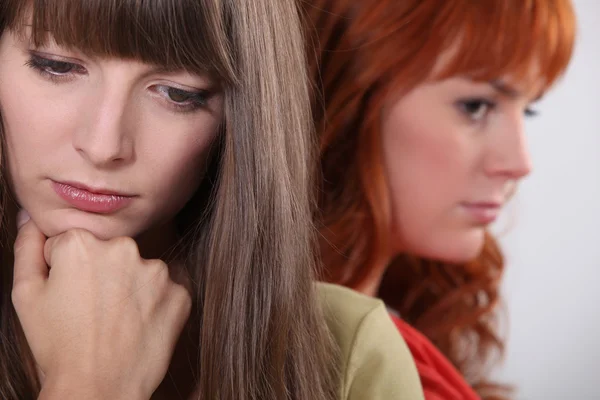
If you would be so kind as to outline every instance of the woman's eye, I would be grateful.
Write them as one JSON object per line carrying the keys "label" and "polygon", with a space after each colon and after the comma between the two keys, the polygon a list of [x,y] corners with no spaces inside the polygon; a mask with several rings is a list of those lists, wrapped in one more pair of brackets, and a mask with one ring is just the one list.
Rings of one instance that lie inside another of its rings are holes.
{"label": "woman's eye", "polygon": [[47,64],[47,71],[53,73],[60,75],[62,75],[66,74],[70,72],[75,68],[74,64],[63,62],[52,61]]}
{"label": "woman's eye", "polygon": [[538,115],[539,113],[538,111],[530,107],[527,107],[524,112],[524,115],[527,117],[534,117]]}
{"label": "woman's eye", "polygon": [[203,90],[197,91],[189,91],[173,87],[162,85],[155,86],[155,91],[157,92],[174,107],[175,107],[177,111],[192,111],[202,107],[206,106],[209,97],[209,93]]}
{"label": "woman's eye", "polygon": [[197,94],[179,89],[175,88],[169,87],[167,91],[169,99],[174,102],[177,103],[183,103],[190,100],[195,99]]}
{"label": "woman's eye", "polygon": [[47,74],[56,77],[62,77],[74,73],[82,73],[86,70],[80,65],[68,62],[55,60],[32,54],[26,64],[38,72],[43,74]]}
{"label": "woman's eye", "polygon": [[459,105],[460,111],[468,116],[471,120],[478,121],[486,117],[487,114],[495,107],[494,103],[488,100],[480,99],[473,99],[469,100],[460,101],[458,105]]}

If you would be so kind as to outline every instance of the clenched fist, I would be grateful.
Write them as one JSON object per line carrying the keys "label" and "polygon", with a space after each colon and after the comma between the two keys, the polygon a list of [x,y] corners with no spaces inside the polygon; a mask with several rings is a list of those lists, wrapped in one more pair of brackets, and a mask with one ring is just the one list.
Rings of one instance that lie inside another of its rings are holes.
{"label": "clenched fist", "polygon": [[40,370],[45,376],[41,397],[51,398],[55,392],[57,398],[69,394],[94,398],[127,399],[149,399],[166,374],[175,346],[190,313],[191,299],[189,292],[171,279],[167,265],[159,260],[145,260],[140,256],[136,242],[130,238],[118,238],[107,241],[100,240],[88,231],[75,229],[47,239],[31,219],[20,227],[14,249],[15,257],[12,299],[27,340]]}

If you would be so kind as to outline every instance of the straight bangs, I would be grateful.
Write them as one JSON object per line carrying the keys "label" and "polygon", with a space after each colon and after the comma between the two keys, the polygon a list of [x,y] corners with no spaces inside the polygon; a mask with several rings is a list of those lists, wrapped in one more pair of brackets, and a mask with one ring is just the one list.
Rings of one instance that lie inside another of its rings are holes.
{"label": "straight bangs", "polygon": [[576,33],[576,20],[570,0],[503,0],[501,1],[469,1],[469,6],[456,6],[454,2],[447,2],[435,23],[439,25],[444,38],[444,48],[449,49],[449,60],[445,62],[435,78],[442,79],[459,74],[469,76],[477,80],[487,81],[506,77],[527,85],[541,85],[542,94],[564,73],[572,55]]}
{"label": "straight bangs", "polygon": [[4,0],[7,12],[3,25],[20,34],[27,35],[35,47],[45,46],[51,40],[55,40],[56,44],[98,57],[134,59],[170,70],[184,70],[198,74],[208,74],[226,84],[236,81],[229,49],[228,14],[219,0]]}

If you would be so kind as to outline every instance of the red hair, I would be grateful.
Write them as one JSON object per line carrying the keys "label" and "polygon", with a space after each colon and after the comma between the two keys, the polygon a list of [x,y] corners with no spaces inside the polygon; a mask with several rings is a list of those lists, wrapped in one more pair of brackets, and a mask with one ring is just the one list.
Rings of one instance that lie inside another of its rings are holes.
{"label": "red hair", "polygon": [[[484,81],[506,77],[527,81],[531,67],[540,67],[536,79],[542,79],[546,91],[565,70],[571,57],[575,34],[575,15],[569,0],[307,0],[302,5],[307,15],[310,60],[317,97],[314,109],[316,125],[319,136],[323,183],[319,194],[321,246],[326,280],[363,290],[381,281],[378,294],[389,305],[399,311],[404,319],[422,332],[446,355],[484,399],[506,398],[498,386],[487,381],[487,372],[501,354],[504,345],[497,328],[499,288],[504,266],[502,255],[493,238],[488,234],[480,255],[473,261],[460,266],[406,255],[398,256],[390,265],[385,257],[390,241],[390,212],[389,195],[383,170],[380,137],[381,111],[391,96],[397,96],[430,79],[441,79],[460,74]],[[440,71],[438,62],[441,54],[448,57]]]}

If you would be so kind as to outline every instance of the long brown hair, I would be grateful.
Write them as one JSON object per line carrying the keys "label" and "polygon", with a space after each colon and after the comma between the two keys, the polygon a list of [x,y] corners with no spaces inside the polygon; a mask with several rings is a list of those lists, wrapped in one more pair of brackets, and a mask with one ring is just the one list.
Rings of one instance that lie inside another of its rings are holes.
{"label": "long brown hair", "polygon": [[[362,291],[382,279],[378,294],[389,305],[399,311],[402,317],[422,332],[445,354],[484,399],[503,398],[500,388],[487,380],[488,371],[502,353],[504,344],[497,327],[499,290],[504,264],[502,255],[492,236],[488,234],[480,256],[461,266],[403,254],[389,263],[385,257],[389,244],[390,204],[383,170],[380,137],[381,111],[392,96],[402,95],[428,79],[439,79],[462,74],[484,81],[506,76],[522,79],[534,64],[540,67],[539,78],[545,79],[545,90],[564,72],[572,53],[575,32],[575,16],[569,0],[495,0],[491,1],[441,0],[308,0],[303,3],[310,40],[308,48],[315,91],[314,113],[320,140],[320,164],[323,176],[319,202],[321,213],[321,248],[326,272],[323,278]],[[438,60],[449,49],[454,49],[442,71],[434,71]]]}
{"label": "long brown hair", "polygon": [[[187,265],[196,287],[195,300],[197,313],[191,315],[198,329],[198,391],[201,399],[333,399],[338,381],[334,374],[335,352],[314,294],[316,240],[313,233],[311,188],[313,159],[309,92],[303,41],[297,6],[292,0],[157,0],[142,2],[135,0],[3,0],[0,9],[0,35],[10,29],[21,34],[26,25],[31,26],[31,41],[43,45],[51,33],[58,44],[103,57],[132,58],[166,67],[210,74],[221,83],[226,101],[222,132],[215,145],[214,161],[198,193],[182,213],[194,217],[193,222],[182,224],[182,237],[189,252]],[[7,400],[36,399],[39,392],[39,383],[11,301],[12,264],[4,260],[0,277],[0,398]],[[2,229],[2,260],[10,259],[15,232]],[[4,227],[9,226],[15,216],[5,212]],[[0,210],[6,211],[10,205],[5,199]]]}

